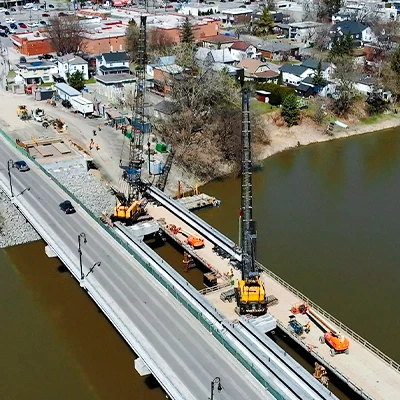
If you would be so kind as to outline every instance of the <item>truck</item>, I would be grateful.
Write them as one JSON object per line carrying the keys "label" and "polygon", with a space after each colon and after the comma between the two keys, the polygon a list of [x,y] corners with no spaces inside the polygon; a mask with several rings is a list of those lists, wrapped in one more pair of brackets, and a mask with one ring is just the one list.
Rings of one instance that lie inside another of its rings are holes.
{"label": "truck", "polygon": [[36,122],[42,123],[45,114],[43,109],[37,108],[36,109],[31,111],[32,117]]}

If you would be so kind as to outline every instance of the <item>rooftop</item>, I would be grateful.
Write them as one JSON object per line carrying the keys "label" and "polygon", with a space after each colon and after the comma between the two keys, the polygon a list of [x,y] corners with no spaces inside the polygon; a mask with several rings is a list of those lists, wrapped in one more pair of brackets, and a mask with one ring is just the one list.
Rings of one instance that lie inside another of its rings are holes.
{"label": "rooftop", "polygon": [[[310,58],[305,60],[304,60],[301,65],[315,70],[319,67],[318,66],[320,60]],[[322,60],[321,65],[322,70],[325,70],[331,66],[331,64],[327,62],[323,61]]]}
{"label": "rooftop", "polygon": [[222,11],[222,13],[229,16],[232,15],[232,16],[246,14],[251,14],[253,13],[253,9],[245,8],[237,8],[233,9],[227,9]]}
{"label": "rooftop", "polygon": [[77,96],[81,95],[81,93],[75,89],[65,83],[56,83],[54,86],[56,89],[61,91],[65,93],[70,96]]}
{"label": "rooftop", "polygon": [[231,49],[243,51],[247,50],[251,44],[247,42],[243,41],[236,41],[231,47]]}
{"label": "rooftop", "polygon": [[212,36],[203,39],[203,42],[215,44],[233,43],[237,42],[237,39],[231,36],[223,35],[214,35],[216,36]]}
{"label": "rooftop", "polygon": [[302,22],[290,23],[289,26],[293,28],[303,29],[307,28],[311,28],[320,26],[324,25],[322,23],[313,21],[304,21]]}
{"label": "rooftop", "polygon": [[106,62],[110,63],[114,62],[118,62],[129,61],[129,58],[127,53],[122,51],[123,52],[114,52],[102,53],[101,57],[102,56]]}
{"label": "rooftop", "polygon": [[100,75],[96,75],[95,77],[96,81],[100,82],[104,84],[121,83],[127,83],[136,81],[136,78],[132,75],[124,73],[116,73],[114,74]]}
{"label": "rooftop", "polygon": [[155,66],[154,69],[157,69],[165,73],[171,74],[173,75],[182,73],[184,70],[184,68],[176,64],[172,64],[168,65],[160,66]]}
{"label": "rooftop", "polygon": [[281,72],[284,72],[292,74],[296,76],[300,76],[309,68],[301,65],[285,64],[279,68]]}
{"label": "rooftop", "polygon": [[257,59],[246,58],[242,60],[236,65],[239,67],[243,67],[248,74],[253,74],[261,67],[267,67],[267,64]]}
{"label": "rooftop", "polygon": [[40,70],[44,70],[53,68],[57,68],[58,67],[54,64],[48,61],[42,60],[32,60],[25,63],[19,63],[15,65],[20,69],[27,70],[36,70],[34,71]]}
{"label": "rooftop", "polygon": [[296,45],[281,41],[265,41],[257,45],[258,50],[261,50],[273,52],[283,52],[288,51],[299,48],[299,45]]}
{"label": "rooftop", "polygon": [[63,64],[66,63],[70,65],[77,65],[88,64],[87,61],[86,61],[82,58],[73,54],[68,54],[57,58],[58,61]]}
{"label": "rooftop", "polygon": [[346,35],[347,34],[349,33],[354,34],[358,34],[364,31],[367,27],[367,26],[357,21],[342,21],[337,23],[332,26],[332,31],[335,32],[339,32],[339,31]]}

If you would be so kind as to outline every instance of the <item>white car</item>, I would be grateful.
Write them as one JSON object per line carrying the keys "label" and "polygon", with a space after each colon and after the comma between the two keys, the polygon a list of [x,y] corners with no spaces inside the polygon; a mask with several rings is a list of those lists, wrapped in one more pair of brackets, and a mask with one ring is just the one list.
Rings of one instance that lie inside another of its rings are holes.
{"label": "white car", "polygon": [[35,6],[34,5],[33,3],[25,3],[27,4],[23,5],[23,9],[31,9]]}
{"label": "white car", "polygon": [[2,7],[0,7],[0,13],[2,13],[6,11],[7,11],[7,9]]}
{"label": "white car", "polygon": [[33,11],[37,11],[40,9],[36,6],[35,6],[30,9]]}
{"label": "white car", "polygon": [[27,23],[27,25],[29,28],[33,28],[38,27],[38,23],[34,22],[29,22],[31,23]]}
{"label": "white car", "polygon": [[7,24],[16,23],[16,20],[12,18],[6,18],[5,21]]}
{"label": "white car", "polygon": [[15,34],[16,32],[16,30],[12,28],[9,28],[9,33],[11,34]]}

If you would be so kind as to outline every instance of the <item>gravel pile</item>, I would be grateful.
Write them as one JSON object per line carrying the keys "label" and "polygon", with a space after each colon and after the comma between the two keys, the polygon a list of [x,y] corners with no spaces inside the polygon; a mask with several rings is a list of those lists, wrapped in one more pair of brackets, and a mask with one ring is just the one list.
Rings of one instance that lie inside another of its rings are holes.
{"label": "gravel pile", "polygon": [[115,205],[115,197],[108,191],[106,186],[99,181],[96,177],[82,169],[70,169],[57,172],[52,172],[53,176],[63,185],[68,189],[90,210],[96,215],[99,216],[105,211],[108,215]]}
{"label": "gravel pile", "polygon": [[41,239],[36,232],[17,209],[13,206],[11,202],[4,193],[0,192],[0,248],[3,248],[31,242]]}

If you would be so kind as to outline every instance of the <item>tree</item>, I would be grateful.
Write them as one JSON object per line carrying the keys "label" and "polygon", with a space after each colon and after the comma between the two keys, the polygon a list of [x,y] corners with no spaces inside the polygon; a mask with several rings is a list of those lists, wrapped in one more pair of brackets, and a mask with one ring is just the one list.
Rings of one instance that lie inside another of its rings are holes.
{"label": "tree", "polygon": [[347,33],[349,34],[335,36],[332,41],[331,49],[330,50],[329,57],[331,60],[337,58],[341,58],[352,54],[353,48],[353,41],[352,37],[350,33]]}
{"label": "tree", "polygon": [[282,104],[281,115],[284,119],[285,121],[288,125],[290,127],[297,124],[299,120],[300,116],[299,103],[298,105],[297,95],[293,94],[286,97]]}
{"label": "tree", "polygon": [[352,60],[345,58],[337,59],[335,72],[334,77],[337,83],[335,93],[332,104],[333,111],[338,115],[342,116],[347,114],[350,110],[356,99],[356,94],[354,88],[354,68]]}
{"label": "tree", "polygon": [[274,25],[274,22],[269,10],[267,7],[264,7],[261,15],[259,19],[255,24],[254,30],[254,34],[261,37],[267,35],[272,29]]}
{"label": "tree", "polygon": [[75,89],[79,91],[82,91],[85,86],[85,83],[83,74],[81,71],[77,71],[73,73],[72,73],[69,78],[68,81],[69,85]]}
{"label": "tree", "polygon": [[135,19],[131,19],[128,24],[128,26],[126,30],[125,40],[125,44],[126,50],[129,55],[131,61],[136,61],[137,57],[139,41],[140,31],[139,33],[139,28],[134,20]]}
{"label": "tree", "polygon": [[339,12],[342,5],[342,0],[323,0],[318,3],[317,16],[317,18],[322,21],[332,20],[331,19],[333,14]]}
{"label": "tree", "polygon": [[390,65],[391,68],[393,72],[397,75],[398,79],[400,79],[400,44],[396,49],[391,58]]}
{"label": "tree", "polygon": [[281,70],[277,80],[277,85],[282,85],[283,83],[283,74]]}
{"label": "tree", "polygon": [[318,89],[323,86],[324,82],[324,80],[322,70],[322,64],[321,60],[319,60],[316,71],[315,72],[312,78],[312,81],[313,85],[317,87]]}
{"label": "tree", "polygon": [[47,26],[46,35],[49,39],[52,47],[54,51],[63,55],[68,54],[76,54],[80,49],[81,51],[84,40],[84,29],[79,19],[74,16],[66,16],[64,17],[53,17],[49,19],[49,23]]}
{"label": "tree", "polygon": [[191,44],[194,43],[194,35],[192,25],[191,25],[188,17],[187,17],[184,22],[182,26],[181,37],[181,43]]}
{"label": "tree", "polygon": [[169,50],[174,44],[174,42],[171,37],[166,34],[163,30],[156,29],[152,29],[148,32],[147,45],[147,49],[149,53],[154,53],[158,56],[166,54]]}
{"label": "tree", "polygon": [[388,103],[382,97],[382,93],[380,89],[379,91],[379,88],[375,86],[366,101],[367,105],[367,110],[369,114],[370,115],[374,115],[383,113],[387,108],[388,107]]}
{"label": "tree", "polygon": [[325,24],[316,28],[314,40],[314,48],[321,51],[327,49],[330,41],[330,32],[331,28],[329,24]]}

